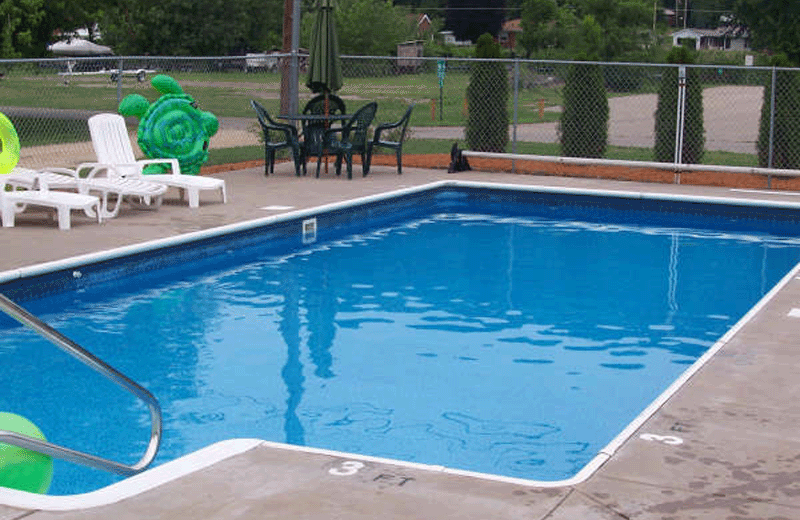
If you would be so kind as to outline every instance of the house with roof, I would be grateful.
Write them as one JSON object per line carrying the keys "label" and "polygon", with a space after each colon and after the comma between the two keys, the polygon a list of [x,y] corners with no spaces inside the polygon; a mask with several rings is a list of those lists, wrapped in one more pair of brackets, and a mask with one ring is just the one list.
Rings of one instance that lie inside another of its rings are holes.
{"label": "house with roof", "polygon": [[416,33],[418,38],[426,39],[425,38],[433,39],[433,23],[427,14],[423,13],[411,13],[407,15],[410,22],[416,26]]}
{"label": "house with roof", "polygon": [[680,46],[684,40],[694,40],[694,46],[696,50],[706,49],[727,50],[748,50],[750,47],[750,35],[747,27],[732,25],[727,26],[722,26],[715,29],[701,29],[687,28],[672,33],[673,46]]}
{"label": "house with roof", "polygon": [[504,48],[513,50],[516,45],[518,35],[522,33],[521,18],[510,20],[504,22],[498,35],[498,43]]}

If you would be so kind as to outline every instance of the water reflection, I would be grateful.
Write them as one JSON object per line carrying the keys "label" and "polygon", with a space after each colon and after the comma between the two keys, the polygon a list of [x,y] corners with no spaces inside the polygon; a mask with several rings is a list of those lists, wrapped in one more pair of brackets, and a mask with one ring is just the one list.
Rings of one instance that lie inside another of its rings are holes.
{"label": "water reflection", "polygon": [[286,387],[287,394],[286,409],[284,420],[285,442],[292,444],[305,445],[305,435],[302,424],[297,414],[297,410],[301,402],[304,391],[303,384],[305,380],[303,373],[303,367],[300,357],[300,347],[301,343],[300,332],[300,287],[293,282],[291,275],[294,274],[291,270],[287,270],[282,273],[283,277],[281,285],[284,295],[284,300],[280,313],[280,319],[278,327],[286,347],[286,361],[281,371],[281,375]]}

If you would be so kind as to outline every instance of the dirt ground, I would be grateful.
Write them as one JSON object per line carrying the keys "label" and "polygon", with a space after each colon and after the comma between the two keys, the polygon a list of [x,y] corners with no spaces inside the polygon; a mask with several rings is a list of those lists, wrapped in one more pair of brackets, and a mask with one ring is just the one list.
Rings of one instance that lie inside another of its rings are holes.
{"label": "dirt ground", "polygon": [[[767,176],[739,173],[717,172],[675,172],[664,170],[611,166],[579,166],[537,161],[517,161],[513,171],[511,160],[474,158],[468,158],[472,170],[492,172],[505,172],[522,175],[527,174],[573,177],[601,178],[614,180],[693,185],[754,189],[767,189],[791,191],[800,191],[800,178],[773,176],[769,187]],[[449,154],[430,154],[426,155],[403,155],[403,167],[415,167],[442,170],[445,174],[451,160]],[[206,174],[264,165],[263,161],[252,161],[245,163],[204,167],[202,172]],[[378,155],[373,157],[372,164],[395,166],[394,155]],[[354,163],[359,163],[358,158],[354,157]]]}

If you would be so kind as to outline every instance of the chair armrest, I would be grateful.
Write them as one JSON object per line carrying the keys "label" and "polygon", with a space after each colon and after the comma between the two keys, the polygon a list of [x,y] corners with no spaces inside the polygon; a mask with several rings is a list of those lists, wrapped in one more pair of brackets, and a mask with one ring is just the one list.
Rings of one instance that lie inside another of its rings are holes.
{"label": "chair armrest", "polygon": [[274,128],[279,131],[288,132],[295,137],[296,137],[298,133],[297,129],[294,125],[288,124],[279,123],[275,123]]}
{"label": "chair armrest", "polygon": [[[100,171],[111,171],[116,172],[114,165],[101,163],[81,163],[75,168],[74,173],[75,177],[79,179],[85,178],[86,180],[97,176]],[[89,170],[86,174],[82,176],[81,173],[85,170]],[[57,169],[61,170],[70,171],[65,169]]]}
{"label": "chair armrest", "polygon": [[298,141],[298,133],[297,128],[291,125],[278,123],[272,124],[264,123],[263,121],[259,121],[261,128],[265,135],[265,139],[268,132],[273,131],[283,133],[287,142]]}
{"label": "chair armrest", "polygon": [[345,126],[326,128],[323,134],[323,142],[327,143],[333,135],[337,133],[341,133],[342,135],[340,139],[345,142],[349,136],[350,129],[352,128],[348,125]]}
{"label": "chair armrest", "polygon": [[381,130],[379,131],[387,130],[399,127],[403,124],[404,120],[399,120],[399,121],[388,123],[384,123],[380,124],[376,127],[376,131]]}
{"label": "chair armrest", "polygon": [[59,167],[47,167],[38,170],[37,173],[44,173],[46,172],[62,174],[76,178],[79,178],[78,169],[72,170],[67,168]]}
{"label": "chair armrest", "polygon": [[143,171],[143,166],[153,164],[169,164],[171,168],[171,173],[174,175],[181,175],[179,163],[177,159],[173,158],[158,158],[154,159],[148,159],[138,160],[136,164],[141,166],[140,169],[140,173]]}
{"label": "chair armrest", "polygon": [[395,122],[389,123],[384,123],[379,125],[375,128],[372,141],[376,143],[380,141],[380,134],[384,131],[391,130],[399,127],[403,124],[403,120]]}
{"label": "chair armrest", "polygon": [[299,135],[296,127],[291,125],[285,125],[279,124],[272,128],[277,131],[283,132],[286,136],[287,141],[297,140]]}

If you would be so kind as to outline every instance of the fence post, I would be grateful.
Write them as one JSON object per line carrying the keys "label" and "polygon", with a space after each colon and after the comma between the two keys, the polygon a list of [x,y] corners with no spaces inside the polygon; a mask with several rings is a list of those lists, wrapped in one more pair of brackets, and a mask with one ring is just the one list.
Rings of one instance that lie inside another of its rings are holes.
{"label": "fence post", "polygon": [[[772,67],[771,85],[770,108],[770,126],[769,133],[768,156],[768,163],[767,165],[770,170],[773,168],[774,156],[774,141],[775,119],[776,82],[776,68]],[[771,179],[772,175],[770,171],[768,175],[768,188],[771,188]]]}
{"label": "fence post", "polygon": [[[518,116],[519,94],[519,84],[520,76],[519,59],[515,58],[513,71],[513,83],[514,87],[513,100],[513,120],[512,153],[517,154],[517,134]],[[516,173],[515,160],[512,160],[512,173]]]}
{"label": "fence post", "polygon": [[686,65],[679,65],[678,91],[677,104],[675,149],[674,160],[676,167],[676,176],[680,174],[677,171],[679,166],[682,162],[682,155],[685,113],[686,79]]}
{"label": "fence post", "polygon": [[439,73],[439,120],[443,122],[443,88],[445,75],[447,67],[447,61],[443,60],[441,63],[441,67]]}
{"label": "fence post", "polygon": [[122,97],[122,81],[124,66],[122,57],[120,57],[118,61],[118,68],[116,81],[117,85],[117,103],[120,104]]}

